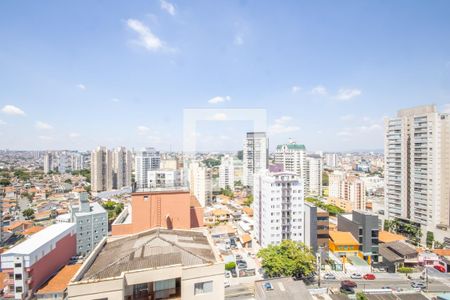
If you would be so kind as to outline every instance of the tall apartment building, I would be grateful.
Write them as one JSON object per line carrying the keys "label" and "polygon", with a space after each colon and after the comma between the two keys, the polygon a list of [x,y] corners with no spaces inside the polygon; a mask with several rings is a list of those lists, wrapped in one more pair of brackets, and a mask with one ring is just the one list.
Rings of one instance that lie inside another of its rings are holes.
{"label": "tall apartment building", "polygon": [[112,157],[113,187],[115,189],[120,189],[124,187],[131,187],[132,161],[132,154],[130,150],[128,150],[124,147],[119,147],[114,149],[112,153]]}
{"label": "tall apartment building", "polygon": [[70,168],[72,171],[76,171],[86,169],[87,167],[85,163],[85,155],[81,154],[83,153],[74,152],[70,154]]}
{"label": "tall apartment building", "polygon": [[5,298],[24,299],[32,299],[33,293],[62,267],[69,262],[70,258],[76,254],[76,231],[75,224],[71,223],[58,223],[50,226],[36,233],[21,243],[1,254],[1,267],[2,271],[8,274],[5,280]]}
{"label": "tall apartment building", "polygon": [[203,208],[211,199],[212,197],[212,173],[210,169],[198,162],[192,162],[189,166],[189,183],[190,191],[197,199]]}
{"label": "tall apartment building", "polygon": [[305,182],[306,180],[305,187],[305,195],[311,195],[322,196],[322,186],[323,166],[322,157],[319,155],[311,154],[307,155],[306,159]]}
{"label": "tall apartment building", "polygon": [[219,167],[219,188],[224,189],[228,187],[232,190],[234,190],[235,172],[234,164],[234,160],[232,156],[226,155],[221,158],[221,163]]}
{"label": "tall apartment building", "polygon": [[148,188],[148,171],[160,169],[160,163],[161,159],[160,156],[160,152],[155,150],[154,148],[146,148],[135,152],[135,176],[136,184],[138,189]]}
{"label": "tall apartment building", "polygon": [[279,145],[277,146],[275,154],[275,164],[280,164],[284,166],[284,171],[293,172],[300,176],[305,182],[306,174],[306,149],[304,145],[296,143],[290,139],[287,144]]}
{"label": "tall apartment building", "polygon": [[365,186],[364,181],[360,178],[356,176],[348,175],[342,172],[334,172],[329,175],[329,201],[331,202],[342,203],[337,206],[345,207],[349,206],[353,209],[358,210],[366,210],[366,202],[367,202],[365,190]]}
{"label": "tall apartment building", "polygon": [[77,255],[88,255],[102,239],[108,235],[108,213],[98,202],[89,203],[87,192],[79,193],[79,204],[69,206],[69,212],[70,222],[75,223],[77,231]]}
{"label": "tall apartment building", "polygon": [[113,189],[112,157],[111,151],[104,147],[98,147],[91,152],[91,191],[96,192],[108,191]]}
{"label": "tall apartment building", "polygon": [[183,186],[183,178],[180,170],[164,169],[149,171],[147,177],[148,181],[147,186],[151,189],[159,189],[180,187]]}
{"label": "tall apartment building", "polygon": [[270,173],[266,170],[260,172],[256,177],[254,189],[254,200],[253,204],[254,216],[254,229],[256,238],[262,247],[266,247],[271,244],[277,244],[286,239],[300,242],[304,242],[304,201],[303,184],[300,178],[296,173],[290,172]]}
{"label": "tall apartment building", "polygon": [[243,185],[253,187],[254,181],[254,175],[258,173],[262,170],[266,170],[268,166],[268,139],[265,132],[249,132],[246,134],[246,138],[244,142],[243,153]]}
{"label": "tall apartment building", "polygon": [[49,152],[47,152],[44,156],[44,163],[43,167],[44,169],[44,173],[47,174],[51,171],[53,171],[53,154]]}
{"label": "tall apartment building", "polygon": [[322,209],[309,202],[305,202],[305,217],[304,221],[305,225],[305,244],[310,247],[316,252],[320,248],[328,251],[329,233],[329,213]]}
{"label": "tall apartment building", "polygon": [[336,168],[338,164],[338,158],[336,153],[325,153],[324,156],[324,162],[325,166],[329,167],[330,168]]}
{"label": "tall apartment building", "polygon": [[302,178],[304,186],[304,191],[305,195],[315,195],[322,196],[322,182],[323,164],[321,156],[313,154],[307,155],[305,145],[295,143],[291,138],[287,144],[278,145],[275,154],[275,163],[283,165],[284,171],[294,172]]}
{"label": "tall apartment building", "polygon": [[439,113],[434,105],[428,105],[413,108],[400,110],[396,117],[385,119],[385,205],[389,217],[406,219],[420,224],[424,230],[426,229],[433,231],[439,225],[448,227],[450,223],[450,165],[450,116],[445,113]]}

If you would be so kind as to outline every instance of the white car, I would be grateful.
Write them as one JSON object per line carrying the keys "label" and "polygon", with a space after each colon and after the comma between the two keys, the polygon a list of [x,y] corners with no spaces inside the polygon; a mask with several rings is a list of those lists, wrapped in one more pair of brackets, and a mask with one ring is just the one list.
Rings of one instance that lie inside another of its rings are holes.
{"label": "white car", "polygon": [[358,273],[354,273],[349,276],[353,279],[362,279],[362,275]]}
{"label": "white car", "polygon": [[224,286],[225,288],[230,287],[230,283],[227,279],[225,282],[224,280]]}
{"label": "white car", "polygon": [[334,274],[330,273],[325,273],[323,277],[324,279],[328,279],[332,280],[336,279],[336,276]]}

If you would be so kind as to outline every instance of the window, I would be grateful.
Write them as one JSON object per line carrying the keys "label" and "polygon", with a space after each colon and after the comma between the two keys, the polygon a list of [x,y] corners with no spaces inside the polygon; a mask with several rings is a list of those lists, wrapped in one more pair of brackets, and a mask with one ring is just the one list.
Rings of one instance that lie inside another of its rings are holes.
{"label": "window", "polygon": [[21,286],[16,286],[16,290],[15,288],[16,293],[21,293],[23,290]]}
{"label": "window", "polygon": [[22,280],[22,274],[15,274],[15,280]]}
{"label": "window", "polygon": [[15,263],[14,267],[17,268],[21,268],[22,267],[21,263]]}
{"label": "window", "polygon": [[209,293],[211,293],[213,289],[213,281],[206,281],[208,282],[203,282],[195,283],[194,288],[194,295]]}

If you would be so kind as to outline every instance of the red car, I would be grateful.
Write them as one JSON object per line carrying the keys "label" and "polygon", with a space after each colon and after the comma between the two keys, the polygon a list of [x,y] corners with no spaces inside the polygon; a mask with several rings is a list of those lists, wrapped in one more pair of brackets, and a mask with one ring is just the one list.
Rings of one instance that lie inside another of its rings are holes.
{"label": "red car", "polygon": [[445,271],[446,273],[445,267],[444,267],[440,265],[434,265],[434,268],[439,271],[444,273]]}
{"label": "red car", "polygon": [[374,274],[366,274],[362,277],[366,280],[375,280],[376,278]]}
{"label": "red car", "polygon": [[344,280],[342,281],[341,282],[341,286],[344,287],[356,288],[357,286],[357,285],[354,281],[348,280]]}

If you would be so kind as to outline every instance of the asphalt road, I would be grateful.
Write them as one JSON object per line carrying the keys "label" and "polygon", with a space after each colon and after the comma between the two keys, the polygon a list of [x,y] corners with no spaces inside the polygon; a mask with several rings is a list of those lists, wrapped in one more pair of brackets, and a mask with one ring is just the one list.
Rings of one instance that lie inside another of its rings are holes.
{"label": "asphalt road", "polygon": [[[355,290],[374,289],[378,289],[384,287],[389,287],[397,289],[402,289],[407,290],[412,289],[410,280],[402,279],[387,279],[365,280],[356,280],[350,279],[355,282],[356,282],[358,286]],[[450,292],[450,286],[447,285],[440,281],[434,279],[429,282],[427,292]],[[340,288],[340,280],[321,280],[321,287],[336,288]],[[316,284],[310,285],[310,287],[317,286],[317,282]]]}

